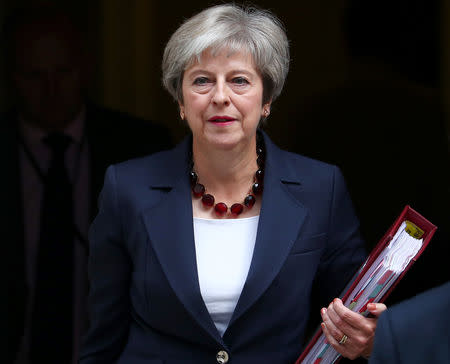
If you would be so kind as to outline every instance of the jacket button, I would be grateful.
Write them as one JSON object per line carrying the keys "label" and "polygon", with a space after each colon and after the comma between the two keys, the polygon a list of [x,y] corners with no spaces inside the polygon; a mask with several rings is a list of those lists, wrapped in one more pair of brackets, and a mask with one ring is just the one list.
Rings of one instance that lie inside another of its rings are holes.
{"label": "jacket button", "polygon": [[225,364],[226,363],[229,361],[229,356],[227,352],[222,350],[218,352],[216,356],[217,363],[221,364]]}

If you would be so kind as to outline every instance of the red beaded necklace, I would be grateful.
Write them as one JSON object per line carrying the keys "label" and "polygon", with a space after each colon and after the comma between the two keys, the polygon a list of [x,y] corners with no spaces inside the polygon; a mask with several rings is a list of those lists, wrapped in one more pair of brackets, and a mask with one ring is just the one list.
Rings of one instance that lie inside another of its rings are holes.
{"label": "red beaded necklace", "polygon": [[[263,189],[264,169],[264,165],[265,159],[264,150],[262,147],[262,143],[258,143],[256,148],[258,169],[255,173],[253,183],[247,195],[242,203],[234,203],[230,208],[231,215],[238,216],[244,211],[244,206],[250,209],[254,206],[256,199],[255,195],[260,195]],[[207,208],[214,206],[215,211],[220,217],[226,214],[228,210],[228,206],[223,202],[219,202],[215,204],[215,197],[211,194],[205,193],[206,189],[203,184],[199,183],[199,179],[197,174],[194,170],[194,164],[192,160],[191,163],[190,179],[193,196],[196,198],[201,198],[202,204]]]}

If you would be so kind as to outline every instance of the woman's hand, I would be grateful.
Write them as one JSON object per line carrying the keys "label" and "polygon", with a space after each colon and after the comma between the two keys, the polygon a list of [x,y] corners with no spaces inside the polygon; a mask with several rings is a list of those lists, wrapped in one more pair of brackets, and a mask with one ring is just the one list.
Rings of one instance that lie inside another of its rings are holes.
{"label": "woman's hand", "polygon": [[342,355],[347,358],[352,359],[362,356],[367,358],[371,354],[378,317],[388,307],[381,303],[370,303],[367,307],[373,317],[368,318],[345,307],[340,299],[336,298],[328,307],[321,309],[322,322],[321,327],[329,343]]}

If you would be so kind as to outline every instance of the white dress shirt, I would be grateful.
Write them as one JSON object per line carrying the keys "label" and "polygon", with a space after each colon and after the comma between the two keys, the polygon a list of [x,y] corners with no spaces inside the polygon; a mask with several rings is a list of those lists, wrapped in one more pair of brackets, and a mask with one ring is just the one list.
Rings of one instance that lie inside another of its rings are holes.
{"label": "white dress shirt", "polygon": [[226,330],[233,314],[247,277],[251,262],[256,238],[259,216],[249,217],[250,218],[232,219],[214,219],[194,218],[194,232],[197,266],[200,289],[202,297],[214,323],[221,336]]}

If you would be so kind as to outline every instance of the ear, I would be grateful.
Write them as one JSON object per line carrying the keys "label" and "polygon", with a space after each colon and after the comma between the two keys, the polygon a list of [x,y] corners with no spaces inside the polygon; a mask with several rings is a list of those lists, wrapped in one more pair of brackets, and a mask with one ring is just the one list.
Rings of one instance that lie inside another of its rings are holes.
{"label": "ear", "polygon": [[184,106],[181,101],[178,101],[180,113],[180,117],[182,121],[183,120],[185,119],[185,111]]}
{"label": "ear", "polygon": [[262,106],[261,114],[263,118],[267,118],[270,114],[272,100],[270,100]]}

